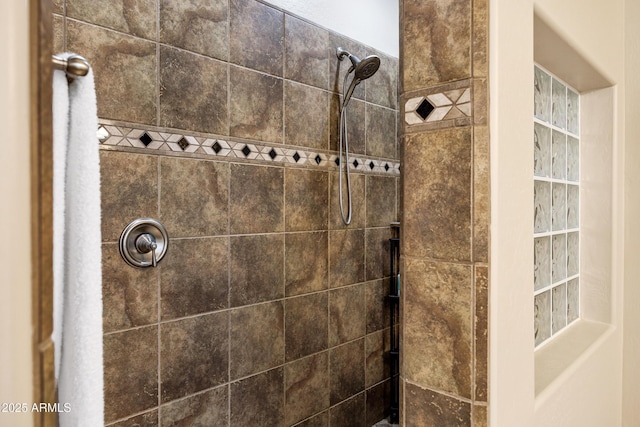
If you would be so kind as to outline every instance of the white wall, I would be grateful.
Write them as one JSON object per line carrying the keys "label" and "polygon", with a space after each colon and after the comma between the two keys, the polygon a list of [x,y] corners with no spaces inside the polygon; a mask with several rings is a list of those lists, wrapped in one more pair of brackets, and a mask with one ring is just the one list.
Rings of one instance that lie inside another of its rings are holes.
{"label": "white wall", "polygon": [[490,76],[491,228],[490,315],[489,418],[491,427],[533,427],[534,400],[533,309],[532,299],[533,280],[532,209],[533,191],[531,166],[533,155],[531,137],[533,130],[533,93],[531,89],[533,70],[533,6],[531,0],[490,0]]}
{"label": "white wall", "polygon": [[[623,295],[624,203],[625,95],[624,0],[600,1],[592,0],[491,0],[490,9],[491,100],[492,214],[490,369],[490,425],[501,427],[522,426],[561,427],[612,427],[621,425]],[[536,366],[533,349],[532,266],[532,132],[533,98],[532,92],[534,28],[533,23],[534,9],[587,62],[606,80],[616,85],[609,93],[613,104],[613,164],[611,240],[603,243],[611,246],[611,263],[608,327],[602,328],[597,338],[536,397],[534,393]],[[634,16],[625,15],[629,23],[638,23],[639,16],[637,9]],[[638,172],[627,171],[627,183],[632,177],[639,182]],[[628,227],[639,221],[626,217]],[[627,198],[640,196],[636,189]],[[640,396],[629,397],[636,405]],[[637,425],[638,417],[627,425]]]}
{"label": "white wall", "polygon": [[267,2],[307,19],[329,29],[333,30],[397,58],[399,54],[399,0],[303,0],[266,0]]}
{"label": "white wall", "polygon": [[[2,45],[3,63],[0,69],[0,128],[2,132],[0,163],[0,342],[0,403],[9,402],[32,403],[31,346],[31,325],[30,228],[29,97],[28,0],[3,2],[0,18],[0,38]],[[0,413],[0,425],[32,426],[32,414],[14,414]]]}
{"label": "white wall", "polygon": [[640,348],[640,266],[639,258],[640,246],[640,193],[640,103],[637,98],[640,93],[640,28],[638,21],[640,14],[640,2],[631,0],[626,2],[625,8],[627,53],[625,57],[626,74],[625,83],[629,96],[626,97],[625,108],[627,119],[625,123],[625,138],[627,142],[625,149],[625,250],[624,259],[625,263],[624,318],[623,425],[629,427],[638,425],[640,418]]}

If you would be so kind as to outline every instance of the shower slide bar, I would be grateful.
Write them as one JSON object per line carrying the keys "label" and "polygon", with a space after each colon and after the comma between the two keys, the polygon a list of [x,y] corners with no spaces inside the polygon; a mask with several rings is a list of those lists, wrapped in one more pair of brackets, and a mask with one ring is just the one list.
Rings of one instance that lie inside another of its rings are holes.
{"label": "shower slide bar", "polygon": [[390,349],[388,353],[390,364],[391,397],[389,407],[389,421],[392,423],[398,423],[399,419],[399,367],[400,349],[398,331],[396,329],[399,323],[400,285],[400,222],[393,222],[391,223],[392,235],[396,236],[389,239],[390,264],[389,291],[388,297],[390,314]]}
{"label": "shower slide bar", "polygon": [[90,68],[89,62],[83,57],[79,55],[72,55],[66,59],[60,57],[56,55],[52,55],[52,61],[54,69],[62,70],[66,73],[67,77],[72,79],[76,77],[81,77],[87,75]]}

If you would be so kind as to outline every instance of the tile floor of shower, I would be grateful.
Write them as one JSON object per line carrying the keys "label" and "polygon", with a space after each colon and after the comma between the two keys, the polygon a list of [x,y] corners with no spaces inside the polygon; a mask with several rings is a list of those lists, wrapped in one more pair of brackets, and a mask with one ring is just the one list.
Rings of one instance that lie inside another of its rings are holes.
{"label": "tile floor of shower", "polygon": [[399,424],[390,423],[389,419],[384,419],[380,421],[372,426],[373,427],[398,427]]}

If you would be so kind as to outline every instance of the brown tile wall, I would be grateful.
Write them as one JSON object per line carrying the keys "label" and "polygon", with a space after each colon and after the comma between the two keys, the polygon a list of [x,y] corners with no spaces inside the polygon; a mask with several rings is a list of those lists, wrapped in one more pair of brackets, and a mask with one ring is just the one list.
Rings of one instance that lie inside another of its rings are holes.
{"label": "brown tile wall", "polygon": [[[385,299],[387,283],[389,223],[398,219],[398,176],[357,172],[352,175],[354,213],[352,226],[343,225],[338,211],[337,170],[260,163],[229,157],[223,159],[142,149],[105,147],[101,152],[106,425],[173,426],[177,425],[236,426],[369,426],[383,418],[389,397],[388,368],[388,307]],[[338,62],[334,50],[339,44],[361,57],[374,52],[383,58],[380,72],[356,88],[349,112],[351,152],[397,162],[397,98],[398,60],[255,0],[55,0],[54,42],[58,51],[72,50],[88,58],[94,69],[100,119],[137,128],[210,134],[218,138],[329,152],[337,149],[337,107],[347,64]],[[117,242],[123,227],[139,216],[160,219],[171,237],[170,249],[158,268],[140,270],[128,267],[119,256]]]}
{"label": "brown tile wall", "polygon": [[[401,0],[401,55],[404,64],[400,77],[401,157],[404,187],[401,191],[401,264],[403,269],[401,398],[401,426],[486,426],[488,409],[487,367],[488,363],[489,237],[490,211],[488,106],[488,0]],[[417,117],[418,105],[427,100],[434,110],[422,110],[423,117]]]}

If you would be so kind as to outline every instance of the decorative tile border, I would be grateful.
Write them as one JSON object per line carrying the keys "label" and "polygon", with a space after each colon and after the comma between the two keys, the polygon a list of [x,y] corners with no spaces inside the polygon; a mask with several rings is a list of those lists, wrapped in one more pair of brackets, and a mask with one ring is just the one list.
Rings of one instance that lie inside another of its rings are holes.
{"label": "decorative tile border", "polygon": [[[266,163],[274,163],[338,170],[339,156],[335,151],[311,151],[305,148],[283,145],[272,145],[223,139],[211,135],[188,133],[181,130],[171,130],[155,128],[147,125],[118,123],[100,119],[98,131],[98,138],[102,147],[106,148],[137,149],[168,153],[176,155],[185,154],[229,160],[238,159]],[[400,176],[400,162],[354,154],[349,156],[349,168],[353,171]]]}
{"label": "decorative tile border", "polygon": [[477,79],[465,79],[409,92],[402,95],[400,101],[400,116],[404,119],[402,125],[404,134],[459,127],[470,126],[479,121],[483,120],[482,109],[477,111],[474,100],[482,96],[482,81]]}
{"label": "decorative tile border", "polygon": [[468,86],[467,88],[457,89],[411,98],[405,102],[405,121],[409,126],[414,125],[436,122],[464,117],[471,117],[471,90]]}

